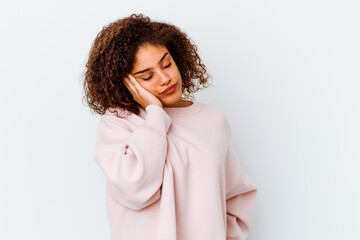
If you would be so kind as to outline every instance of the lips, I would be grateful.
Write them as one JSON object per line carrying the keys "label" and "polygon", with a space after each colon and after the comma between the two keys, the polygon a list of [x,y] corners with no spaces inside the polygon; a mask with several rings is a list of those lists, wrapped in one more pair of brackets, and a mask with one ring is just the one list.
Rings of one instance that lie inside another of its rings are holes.
{"label": "lips", "polygon": [[162,93],[162,94],[167,92],[169,90],[176,86],[176,84],[174,84],[164,90]]}

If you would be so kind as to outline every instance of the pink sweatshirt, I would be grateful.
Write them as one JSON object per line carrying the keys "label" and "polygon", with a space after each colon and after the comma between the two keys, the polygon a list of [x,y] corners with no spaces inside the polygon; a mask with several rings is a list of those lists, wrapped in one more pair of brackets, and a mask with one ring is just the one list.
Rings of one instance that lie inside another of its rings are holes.
{"label": "pink sweatshirt", "polygon": [[199,102],[193,101],[192,105],[186,107],[174,108],[166,107],[162,108],[156,105],[148,105],[145,110],[140,108],[140,115],[132,114],[126,119],[117,118],[114,113],[106,110],[99,123],[96,143],[95,160],[105,174],[107,181],[106,188],[107,210],[112,240],[219,240],[232,239],[241,240],[245,239],[249,231],[252,213],[257,195],[257,189],[241,168],[233,147],[230,126],[224,113],[215,107]]}

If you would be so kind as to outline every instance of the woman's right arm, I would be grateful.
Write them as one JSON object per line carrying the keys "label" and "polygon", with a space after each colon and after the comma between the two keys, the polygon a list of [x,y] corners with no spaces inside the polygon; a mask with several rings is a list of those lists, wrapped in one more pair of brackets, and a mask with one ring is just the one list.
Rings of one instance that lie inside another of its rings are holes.
{"label": "woman's right arm", "polygon": [[124,124],[124,120],[116,117],[115,115],[103,115],[99,124],[95,152],[95,160],[105,174],[118,201],[125,206],[135,210],[139,210],[151,204],[160,198],[160,187],[162,183],[164,166],[167,154],[167,132],[171,124],[171,119],[163,109],[163,108],[157,105],[151,104],[146,107],[147,116],[143,124],[131,132]]}

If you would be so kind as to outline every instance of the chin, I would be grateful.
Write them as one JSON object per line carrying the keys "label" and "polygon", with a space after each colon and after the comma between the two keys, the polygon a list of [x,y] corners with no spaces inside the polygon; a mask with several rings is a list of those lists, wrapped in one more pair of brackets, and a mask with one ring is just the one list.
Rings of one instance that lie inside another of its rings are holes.
{"label": "chin", "polygon": [[162,105],[173,105],[179,102],[179,100],[180,102],[182,98],[181,97],[181,92],[180,94],[176,93],[176,95],[174,92],[174,94],[164,98],[163,100],[162,98],[161,102],[164,104]]}

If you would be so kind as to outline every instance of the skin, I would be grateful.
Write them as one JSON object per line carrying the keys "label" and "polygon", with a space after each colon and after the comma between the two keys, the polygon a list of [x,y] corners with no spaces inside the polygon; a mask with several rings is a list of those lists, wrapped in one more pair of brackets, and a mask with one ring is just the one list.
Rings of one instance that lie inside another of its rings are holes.
{"label": "skin", "polygon": [[[123,79],[126,86],[136,101],[145,109],[148,105],[153,104],[163,107],[183,107],[190,106],[193,102],[181,99],[182,79],[179,70],[168,49],[164,46],[158,46],[147,44],[140,47],[135,56],[135,62],[133,68],[127,76]],[[168,95],[162,94],[163,91],[175,83],[177,84],[175,91]],[[150,69],[141,73],[136,73],[146,69]],[[168,54],[162,60],[164,53]],[[162,58],[160,64],[159,62]]]}

